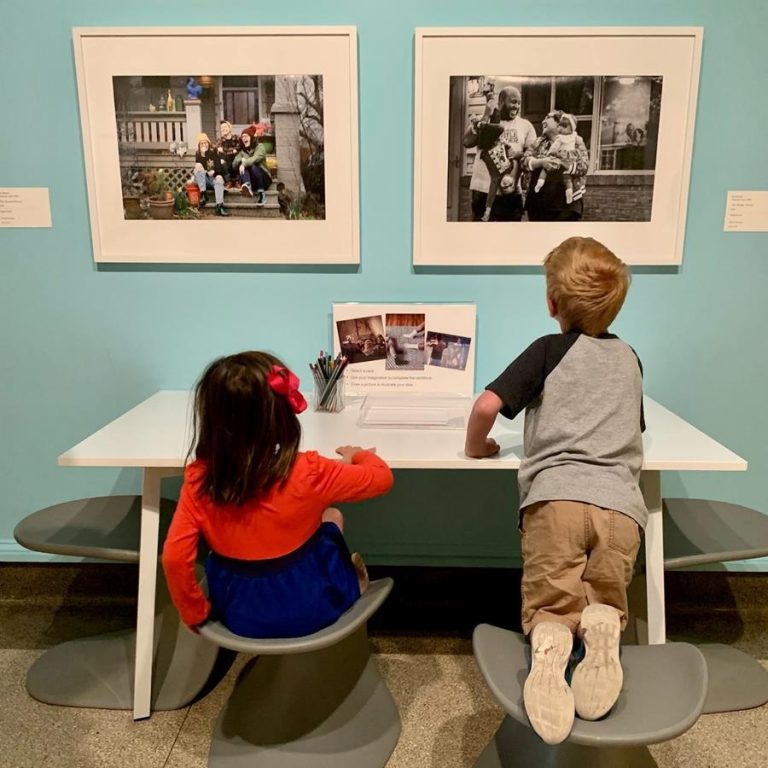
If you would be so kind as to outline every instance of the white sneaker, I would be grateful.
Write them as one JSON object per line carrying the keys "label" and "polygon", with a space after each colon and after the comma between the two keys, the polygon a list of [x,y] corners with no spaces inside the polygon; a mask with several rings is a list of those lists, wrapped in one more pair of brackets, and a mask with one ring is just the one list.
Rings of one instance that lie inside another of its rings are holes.
{"label": "white sneaker", "polygon": [[572,729],[575,708],[573,694],[565,679],[565,672],[571,654],[573,639],[570,629],[563,624],[552,622],[542,622],[535,626],[531,634],[532,667],[524,685],[523,696],[525,708],[534,731],[548,744],[557,744],[566,739]]}
{"label": "white sneaker", "polygon": [[619,695],[623,682],[623,672],[619,657],[620,625],[620,614],[615,608],[602,604],[591,604],[582,612],[581,623],[585,653],[584,659],[574,668],[571,684],[578,716],[586,720],[597,720],[611,710]]}

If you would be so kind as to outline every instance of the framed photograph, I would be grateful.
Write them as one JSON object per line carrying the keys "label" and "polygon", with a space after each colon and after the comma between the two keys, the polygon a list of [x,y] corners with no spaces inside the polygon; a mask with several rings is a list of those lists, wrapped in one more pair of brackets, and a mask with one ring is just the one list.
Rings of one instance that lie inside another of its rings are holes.
{"label": "framed photograph", "polygon": [[96,262],[334,264],[359,262],[358,145],[356,29],[352,27],[74,28],[73,34],[94,257]]}
{"label": "framed photograph", "polygon": [[552,28],[416,29],[414,243],[414,265],[538,265],[553,247],[570,235],[595,236],[628,264],[680,265],[682,257],[702,41],[701,28]]}
{"label": "framed photograph", "polygon": [[374,394],[431,394],[472,396],[473,392],[476,349],[476,308],[474,304],[377,304],[339,303],[332,305],[334,355],[343,355],[348,362],[345,372],[345,393],[351,396]]}

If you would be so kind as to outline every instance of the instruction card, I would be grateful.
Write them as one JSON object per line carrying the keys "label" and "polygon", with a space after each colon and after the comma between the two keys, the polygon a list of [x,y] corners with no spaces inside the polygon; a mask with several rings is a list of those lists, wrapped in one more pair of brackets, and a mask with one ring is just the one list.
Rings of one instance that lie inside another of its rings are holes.
{"label": "instruction card", "polygon": [[48,228],[52,226],[48,188],[0,188],[0,227],[15,228]]}
{"label": "instruction card", "polygon": [[727,198],[724,228],[725,232],[768,232],[768,191],[729,191]]}
{"label": "instruction card", "polygon": [[476,341],[476,307],[472,304],[431,304],[425,303],[389,304],[333,303],[333,336],[334,354],[343,354],[348,360],[344,375],[345,393],[352,396],[385,393],[428,393],[473,396]]}

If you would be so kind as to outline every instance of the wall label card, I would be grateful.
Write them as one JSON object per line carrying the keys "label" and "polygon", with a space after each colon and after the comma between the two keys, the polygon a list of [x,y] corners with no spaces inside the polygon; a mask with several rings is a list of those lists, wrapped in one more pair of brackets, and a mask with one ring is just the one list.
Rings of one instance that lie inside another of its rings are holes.
{"label": "wall label card", "polygon": [[48,228],[52,227],[49,195],[49,188],[0,188],[0,228]]}
{"label": "wall label card", "polygon": [[469,396],[473,395],[476,340],[476,307],[472,304],[379,304],[333,303],[333,354],[342,354],[349,360],[344,373],[346,394],[353,396],[375,394],[436,394]]}
{"label": "wall label card", "polygon": [[768,232],[768,191],[729,191],[727,197],[724,227],[725,232]]}

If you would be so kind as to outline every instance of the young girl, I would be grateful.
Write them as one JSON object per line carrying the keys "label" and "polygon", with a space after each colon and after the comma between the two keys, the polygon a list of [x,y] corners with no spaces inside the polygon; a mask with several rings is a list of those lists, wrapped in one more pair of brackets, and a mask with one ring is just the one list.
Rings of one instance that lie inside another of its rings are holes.
{"label": "young girl", "polygon": [[[192,444],[197,457],[186,468],[179,502],[164,546],[162,558],[170,593],[184,623],[193,630],[207,620],[219,620],[235,634],[251,637],[289,637],[310,634],[332,623],[357,600],[368,581],[360,555],[350,556],[342,535],[343,518],[332,502],[357,501],[387,493],[394,481],[390,468],[372,451],[350,445],[336,449],[342,460],[325,459],[313,451],[299,452],[301,428],[296,415],[306,408],[297,377],[269,353],[252,351],[221,358],[210,364],[195,389],[195,437]],[[211,550],[206,563],[209,599],[204,596],[195,575],[195,562],[201,533]]]}
{"label": "young girl", "polygon": [[[576,119],[571,115],[563,113],[559,124],[558,135],[547,154],[572,163],[576,150]],[[563,182],[565,190],[566,203],[570,205],[573,201],[573,182],[571,176],[567,173],[563,173]],[[534,190],[536,193],[540,192],[547,178],[547,171],[545,167],[540,173]]]}

